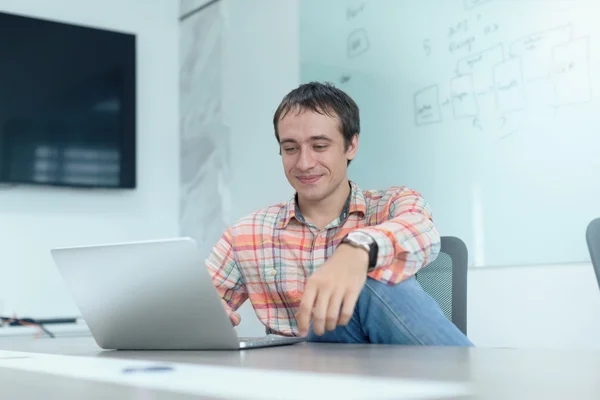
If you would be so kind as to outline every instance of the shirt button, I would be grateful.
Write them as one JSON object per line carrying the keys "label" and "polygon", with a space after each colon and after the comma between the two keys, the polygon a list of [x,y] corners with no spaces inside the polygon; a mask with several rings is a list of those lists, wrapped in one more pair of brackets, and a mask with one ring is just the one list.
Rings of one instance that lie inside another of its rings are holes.
{"label": "shirt button", "polygon": [[273,277],[274,276],[277,275],[277,270],[275,269],[273,269],[271,273]]}

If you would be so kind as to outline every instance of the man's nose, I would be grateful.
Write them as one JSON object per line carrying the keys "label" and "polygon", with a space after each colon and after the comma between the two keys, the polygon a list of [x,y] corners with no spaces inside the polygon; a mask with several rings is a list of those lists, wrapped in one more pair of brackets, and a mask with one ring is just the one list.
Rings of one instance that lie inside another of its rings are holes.
{"label": "man's nose", "polygon": [[313,152],[307,149],[302,149],[299,156],[297,163],[297,168],[301,170],[308,170],[313,167],[314,167],[316,162],[315,159]]}

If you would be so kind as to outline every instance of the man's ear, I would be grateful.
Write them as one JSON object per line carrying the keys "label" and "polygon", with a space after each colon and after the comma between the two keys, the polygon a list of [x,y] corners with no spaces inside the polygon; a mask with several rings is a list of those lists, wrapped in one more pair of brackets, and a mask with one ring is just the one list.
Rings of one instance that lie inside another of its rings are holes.
{"label": "man's ear", "polygon": [[347,149],[346,154],[347,158],[349,161],[354,159],[358,150],[358,139],[359,135],[358,134],[354,134],[350,143]]}

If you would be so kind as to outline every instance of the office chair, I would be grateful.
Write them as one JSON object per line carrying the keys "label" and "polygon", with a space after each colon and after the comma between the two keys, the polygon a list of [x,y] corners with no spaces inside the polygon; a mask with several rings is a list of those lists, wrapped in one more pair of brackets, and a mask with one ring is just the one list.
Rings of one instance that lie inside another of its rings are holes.
{"label": "office chair", "polygon": [[[467,277],[468,251],[466,245],[461,239],[454,237],[441,237],[441,252],[435,260],[420,270],[416,275],[416,279],[427,293],[438,303],[447,318],[451,321],[466,335],[467,331]],[[600,251],[600,243],[598,251]]]}
{"label": "office chair", "polygon": [[590,222],[587,228],[586,233],[586,240],[592,263],[595,272],[599,287],[600,289],[600,217]]}

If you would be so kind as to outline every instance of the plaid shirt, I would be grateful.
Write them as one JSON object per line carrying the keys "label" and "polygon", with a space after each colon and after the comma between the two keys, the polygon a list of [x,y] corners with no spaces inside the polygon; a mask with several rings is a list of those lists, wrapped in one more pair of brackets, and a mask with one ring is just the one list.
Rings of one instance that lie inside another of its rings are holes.
{"label": "plaid shirt", "polygon": [[226,231],[207,258],[206,263],[214,284],[223,299],[235,310],[249,298],[260,321],[273,332],[284,335],[296,335],[298,331],[295,317],[308,277],[331,256],[346,234],[354,230],[359,230],[373,236],[378,246],[378,252],[376,266],[369,276],[374,279],[390,284],[395,284],[413,275],[421,268],[435,259],[440,251],[440,237],[432,221],[429,207],[420,194],[405,187],[392,187],[386,190],[362,191],[351,181],[351,193],[340,216],[321,230],[304,220],[297,207],[295,196],[286,203],[278,204],[258,211],[242,219]]}

